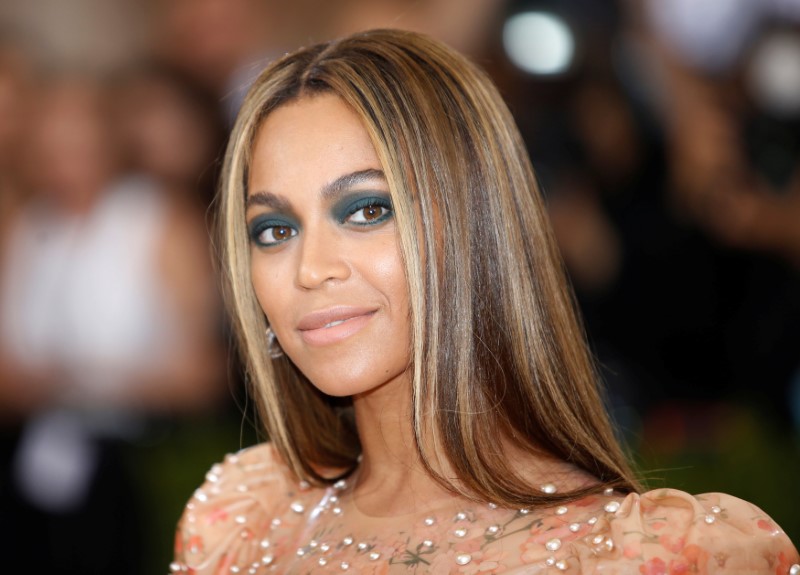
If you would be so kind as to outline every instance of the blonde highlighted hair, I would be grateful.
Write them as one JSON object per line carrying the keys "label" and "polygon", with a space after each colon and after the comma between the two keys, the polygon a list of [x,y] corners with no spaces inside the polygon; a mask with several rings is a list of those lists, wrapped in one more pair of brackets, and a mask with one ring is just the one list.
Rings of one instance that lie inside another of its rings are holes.
{"label": "blonde highlighted hair", "polygon": [[[408,283],[411,325],[412,417],[418,451],[432,476],[448,489],[474,499],[512,506],[552,503],[611,486],[629,492],[640,489],[609,423],[571,294],[525,148],[508,109],[489,78],[471,62],[447,47],[418,33],[378,30],[299,50],[271,64],[256,81],[243,104],[227,150],[223,175],[220,221],[228,297],[240,345],[269,436],[297,477],[317,483],[333,481],[317,470],[324,468],[354,469],[360,449],[353,423],[342,415],[341,401],[321,394],[287,358],[270,359],[265,332],[267,324],[252,287],[244,205],[254,137],[264,118],[282,104],[321,93],[338,95],[360,117],[381,162],[389,186]],[[598,485],[570,493],[544,494],[514,467],[506,447],[563,459],[599,479]],[[445,477],[436,471],[443,458],[456,477]]]}

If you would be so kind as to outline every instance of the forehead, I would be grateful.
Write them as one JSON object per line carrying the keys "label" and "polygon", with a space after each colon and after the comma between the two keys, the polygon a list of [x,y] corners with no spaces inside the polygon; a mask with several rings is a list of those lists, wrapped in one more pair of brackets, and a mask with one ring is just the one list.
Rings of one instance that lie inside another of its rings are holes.
{"label": "forehead", "polygon": [[369,169],[382,169],[368,133],[358,115],[340,97],[330,94],[324,94],[301,98],[281,106],[269,114],[257,130],[252,153],[248,190],[267,190],[278,193],[309,187],[318,188],[345,173]]}

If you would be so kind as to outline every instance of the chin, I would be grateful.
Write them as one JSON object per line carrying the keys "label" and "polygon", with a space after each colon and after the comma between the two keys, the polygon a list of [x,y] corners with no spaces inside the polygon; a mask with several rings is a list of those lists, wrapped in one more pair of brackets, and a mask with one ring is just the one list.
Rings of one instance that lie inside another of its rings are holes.
{"label": "chin", "polygon": [[368,393],[385,385],[388,382],[382,381],[366,381],[361,378],[351,378],[344,376],[340,378],[334,378],[329,375],[324,377],[310,377],[306,376],[315,387],[323,393],[329,396],[342,398],[354,396]]}
{"label": "chin", "polygon": [[313,386],[325,394],[334,397],[348,397],[369,394],[398,382],[407,370],[399,370],[395,373],[377,369],[371,361],[370,364],[362,369],[337,370],[334,366],[327,364],[324,370],[313,369],[305,370],[301,365],[296,364]]}

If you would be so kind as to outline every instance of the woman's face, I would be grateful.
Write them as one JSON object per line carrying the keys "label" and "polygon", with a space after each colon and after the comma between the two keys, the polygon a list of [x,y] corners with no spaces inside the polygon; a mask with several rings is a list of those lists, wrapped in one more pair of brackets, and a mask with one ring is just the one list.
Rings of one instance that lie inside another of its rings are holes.
{"label": "woman's face", "polygon": [[248,185],[246,218],[251,248],[251,275],[257,298],[285,353],[316,387],[329,395],[342,396],[359,394],[408,375],[410,330],[406,279],[398,244],[390,195],[382,169],[368,135],[355,113],[336,95],[316,95],[287,104],[270,113],[257,133]]}

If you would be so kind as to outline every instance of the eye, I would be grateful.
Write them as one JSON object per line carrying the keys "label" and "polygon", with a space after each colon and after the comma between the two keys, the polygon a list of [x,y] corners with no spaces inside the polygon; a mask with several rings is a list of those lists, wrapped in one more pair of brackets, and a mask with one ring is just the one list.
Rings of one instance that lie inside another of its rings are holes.
{"label": "eye", "polygon": [[379,223],[391,217],[392,213],[391,202],[387,200],[378,198],[365,198],[350,206],[349,214],[345,219],[346,222],[357,225],[371,225]]}
{"label": "eye", "polygon": [[257,220],[250,225],[250,233],[251,241],[256,244],[262,246],[271,246],[279,244],[297,235],[297,229],[293,226],[286,223],[272,220],[261,221]]}
{"label": "eye", "polygon": [[276,244],[284,241],[296,235],[297,231],[290,227],[283,225],[277,226],[270,226],[261,231],[258,237],[259,243],[266,245]]}

